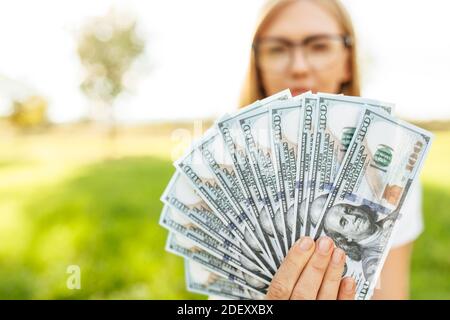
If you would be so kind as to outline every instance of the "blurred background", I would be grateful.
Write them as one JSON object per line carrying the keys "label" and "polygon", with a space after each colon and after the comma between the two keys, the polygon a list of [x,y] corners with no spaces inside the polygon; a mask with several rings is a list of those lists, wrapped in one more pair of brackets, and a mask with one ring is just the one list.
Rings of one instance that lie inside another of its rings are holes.
{"label": "blurred background", "polygon": [[[183,260],[164,251],[166,231],[157,224],[162,204],[159,198],[173,172],[172,160],[219,115],[236,109],[240,86],[245,72],[253,28],[262,1],[177,0],[125,1],[101,0],[95,1],[18,0],[0,2],[0,243],[0,299],[140,298],[151,299],[205,298],[185,291]],[[343,0],[354,20],[361,51],[363,96],[396,102],[397,115],[434,132],[436,137],[421,177],[424,188],[425,231],[416,243],[413,257],[411,290],[412,298],[450,299],[450,106],[448,77],[450,73],[449,2],[440,0]],[[71,291],[66,285],[69,265],[79,266],[81,271],[81,289]]]}

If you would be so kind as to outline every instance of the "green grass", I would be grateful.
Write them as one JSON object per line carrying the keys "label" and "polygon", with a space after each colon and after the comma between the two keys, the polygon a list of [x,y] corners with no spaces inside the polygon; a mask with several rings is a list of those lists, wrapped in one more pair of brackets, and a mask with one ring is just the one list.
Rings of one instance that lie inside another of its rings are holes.
{"label": "green grass", "polygon": [[[205,297],[187,292],[185,288],[183,262],[181,258],[165,252],[164,248],[167,232],[157,224],[162,206],[159,198],[174,170],[169,155],[174,146],[167,135],[147,139],[128,137],[114,146],[114,158],[100,148],[106,141],[88,136],[67,144],[67,139],[53,134],[48,136],[20,137],[13,143],[0,142],[0,298],[5,299],[73,299],[141,298],[146,299],[196,299]],[[450,299],[450,169],[450,132],[438,134],[422,175],[424,192],[425,231],[416,243],[413,255],[411,292],[414,299]],[[68,276],[66,270],[69,265],[78,265],[81,269],[81,290],[68,290],[66,284]]]}
{"label": "green grass", "polygon": [[411,297],[414,299],[450,299],[450,214],[449,210],[450,206],[450,192],[437,186],[426,184],[424,186],[424,199],[425,231],[415,243],[413,254],[411,286]]}
{"label": "green grass", "polygon": [[422,175],[423,187],[424,192],[423,197],[423,205],[425,228],[424,232],[415,243],[413,254],[411,284],[411,297],[414,299],[450,299],[450,172],[449,168],[450,160],[450,132],[441,132],[436,134],[436,138],[432,146],[430,154],[425,163]]}
{"label": "green grass", "polygon": [[[123,159],[106,161],[83,167],[73,177],[49,187],[30,191],[18,212],[24,214],[20,244],[14,235],[3,243],[3,253],[0,257],[0,298],[55,298],[59,299],[74,298],[131,298],[160,299],[199,298],[200,296],[188,293],[185,289],[182,259],[163,251],[167,232],[157,224],[162,206],[158,200],[174,169],[169,161],[148,157],[128,157]],[[69,290],[66,286],[66,268],[70,265],[78,265],[81,269],[81,290]]]}

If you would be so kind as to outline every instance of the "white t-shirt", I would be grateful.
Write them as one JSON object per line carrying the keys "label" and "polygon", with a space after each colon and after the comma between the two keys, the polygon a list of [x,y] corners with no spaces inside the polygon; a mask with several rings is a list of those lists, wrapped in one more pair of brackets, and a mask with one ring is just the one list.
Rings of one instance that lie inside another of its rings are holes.
{"label": "white t-shirt", "polygon": [[394,233],[392,242],[392,247],[398,247],[413,241],[417,239],[420,234],[422,233],[424,228],[422,210],[422,188],[419,181],[415,181],[412,185],[406,200],[400,212],[400,219]]}

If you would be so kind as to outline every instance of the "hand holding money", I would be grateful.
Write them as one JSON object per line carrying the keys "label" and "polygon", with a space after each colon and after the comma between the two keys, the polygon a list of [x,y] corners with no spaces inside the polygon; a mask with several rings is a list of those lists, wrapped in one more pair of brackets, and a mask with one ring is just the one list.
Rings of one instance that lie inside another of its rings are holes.
{"label": "hand holding money", "polygon": [[161,215],[160,224],[170,231],[166,246],[167,250],[186,259],[186,277],[188,289],[197,293],[239,299],[370,299],[392,242],[392,235],[402,215],[401,211],[411,185],[417,178],[432,141],[430,133],[391,116],[393,104],[363,98],[338,95],[308,93],[294,97],[287,90],[258,101],[234,114],[222,117],[175,163],[176,171],[161,198],[165,205]]}
{"label": "hand holding money", "polygon": [[345,261],[345,253],[342,249],[334,248],[332,239],[325,237],[320,238],[316,243],[309,237],[302,237],[291,247],[284,260],[271,282],[266,298],[272,300],[285,300],[289,299],[294,300],[350,300],[354,299],[355,293],[355,285],[354,280],[350,277],[342,279]]}

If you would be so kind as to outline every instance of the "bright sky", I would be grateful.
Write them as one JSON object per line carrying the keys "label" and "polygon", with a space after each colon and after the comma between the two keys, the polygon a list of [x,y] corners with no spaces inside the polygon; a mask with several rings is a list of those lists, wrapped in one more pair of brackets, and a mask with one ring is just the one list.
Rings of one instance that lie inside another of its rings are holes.
{"label": "bright sky", "polygon": [[[135,0],[62,1],[54,0],[17,0],[0,2],[0,112],[6,112],[7,97],[18,96],[30,90],[44,95],[50,101],[50,117],[56,121],[71,121],[85,115],[89,104],[78,88],[83,74],[76,56],[75,32],[88,17],[105,14],[112,5],[136,15],[139,21],[143,37],[147,40],[148,52],[146,59],[140,66],[143,72],[132,93],[122,96],[117,102],[117,117],[123,121],[131,122],[166,119],[216,117],[226,112],[234,110],[247,61],[251,35],[261,0],[190,0],[153,0],[149,1]],[[445,97],[450,90],[449,76],[450,72],[450,21],[448,17],[450,2],[441,0],[344,0],[353,18],[361,45],[362,55],[367,62],[363,71],[363,96],[396,102],[398,114],[407,118],[426,119],[450,118],[450,99]]]}

